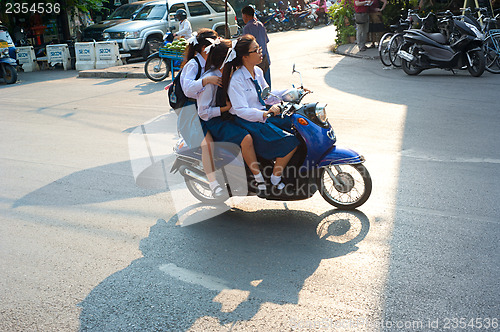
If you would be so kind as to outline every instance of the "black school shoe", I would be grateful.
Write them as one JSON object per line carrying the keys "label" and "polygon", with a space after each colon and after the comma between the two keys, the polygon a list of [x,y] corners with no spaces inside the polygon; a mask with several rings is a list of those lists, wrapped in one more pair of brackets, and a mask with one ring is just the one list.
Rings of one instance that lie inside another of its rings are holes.
{"label": "black school shoe", "polygon": [[[270,189],[270,194],[275,197],[282,196],[285,191],[286,185],[283,182],[284,181],[280,181],[277,185],[272,185]],[[281,189],[277,188],[282,184],[284,184],[285,186]]]}

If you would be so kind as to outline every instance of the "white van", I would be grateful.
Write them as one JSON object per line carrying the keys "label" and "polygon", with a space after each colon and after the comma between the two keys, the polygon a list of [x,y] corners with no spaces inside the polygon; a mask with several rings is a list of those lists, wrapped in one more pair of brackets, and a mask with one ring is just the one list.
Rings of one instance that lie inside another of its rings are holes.
{"label": "white van", "polygon": [[[160,0],[146,4],[140,11],[136,13],[133,20],[119,24],[103,31],[105,40],[116,40],[120,48],[120,52],[129,53],[133,53],[133,55],[139,55],[145,58],[157,50],[163,39],[163,35],[168,31],[170,26],[174,32],[179,29],[179,23],[175,18],[175,12],[179,9],[185,9],[187,13],[187,18],[191,24],[194,32],[201,28],[210,28],[214,30],[221,36],[225,36],[225,9],[224,0],[168,0],[168,13],[167,10],[166,1]],[[236,14],[228,2],[228,15],[229,37],[237,33],[238,28]]]}

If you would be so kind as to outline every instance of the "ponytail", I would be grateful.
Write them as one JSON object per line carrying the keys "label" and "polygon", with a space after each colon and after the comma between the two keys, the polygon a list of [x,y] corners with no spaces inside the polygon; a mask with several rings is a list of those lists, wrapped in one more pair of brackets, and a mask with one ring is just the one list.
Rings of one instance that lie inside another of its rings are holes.
{"label": "ponytail", "polygon": [[246,56],[250,54],[249,51],[250,45],[256,40],[254,36],[249,34],[247,34],[238,38],[236,45],[234,46],[234,50],[236,53],[236,57],[231,61],[226,63],[223,70],[222,82],[223,90],[227,96],[227,92],[232,72],[243,65],[243,56]]}
{"label": "ponytail", "polygon": [[182,68],[190,60],[194,58],[195,55],[202,52],[203,48],[211,44],[206,38],[216,39],[219,35],[213,29],[203,28],[198,30],[196,37],[196,42],[188,44],[188,46],[186,49],[183,62],[181,66]]}

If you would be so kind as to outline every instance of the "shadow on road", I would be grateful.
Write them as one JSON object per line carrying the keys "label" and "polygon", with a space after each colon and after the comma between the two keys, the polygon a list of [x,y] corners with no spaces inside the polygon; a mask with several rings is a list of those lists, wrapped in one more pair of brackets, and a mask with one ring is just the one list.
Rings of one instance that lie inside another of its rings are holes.
{"label": "shadow on road", "polygon": [[234,209],[204,222],[185,227],[175,226],[176,216],[167,222],[160,218],[151,229],[149,236],[141,241],[140,248],[144,257],[133,261],[127,268],[112,275],[96,286],[81,303],[80,327],[81,331],[126,330],[150,330],[177,331],[189,329],[199,318],[207,316],[216,318],[220,324],[249,320],[256,315],[262,304],[269,302],[279,304],[296,304],[305,280],[315,272],[322,260],[343,256],[357,250],[356,244],[364,239],[370,228],[369,219],[360,211],[345,212],[337,210],[331,210],[319,216],[310,212],[278,210],[248,212]]}
{"label": "shadow on road", "polygon": [[[65,206],[89,204],[120,200],[137,197],[145,197],[159,193],[169,189],[166,183],[162,183],[162,189],[153,190],[149,189],[141,189],[136,185],[131,168],[131,161],[124,161],[122,162],[105,165],[76,172],[57,180],[26,195],[14,202],[13,208],[24,206]],[[165,157],[166,162],[173,162],[173,156]]]}

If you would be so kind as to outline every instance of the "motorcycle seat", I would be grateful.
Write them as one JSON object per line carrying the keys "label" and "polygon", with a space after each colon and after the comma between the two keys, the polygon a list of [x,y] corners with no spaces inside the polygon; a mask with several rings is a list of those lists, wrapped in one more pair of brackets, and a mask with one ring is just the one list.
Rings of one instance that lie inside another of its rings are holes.
{"label": "motorcycle seat", "polygon": [[435,41],[441,44],[446,44],[447,42],[446,38],[443,34],[439,33],[430,33],[422,31],[421,30],[421,34],[422,34]]}

